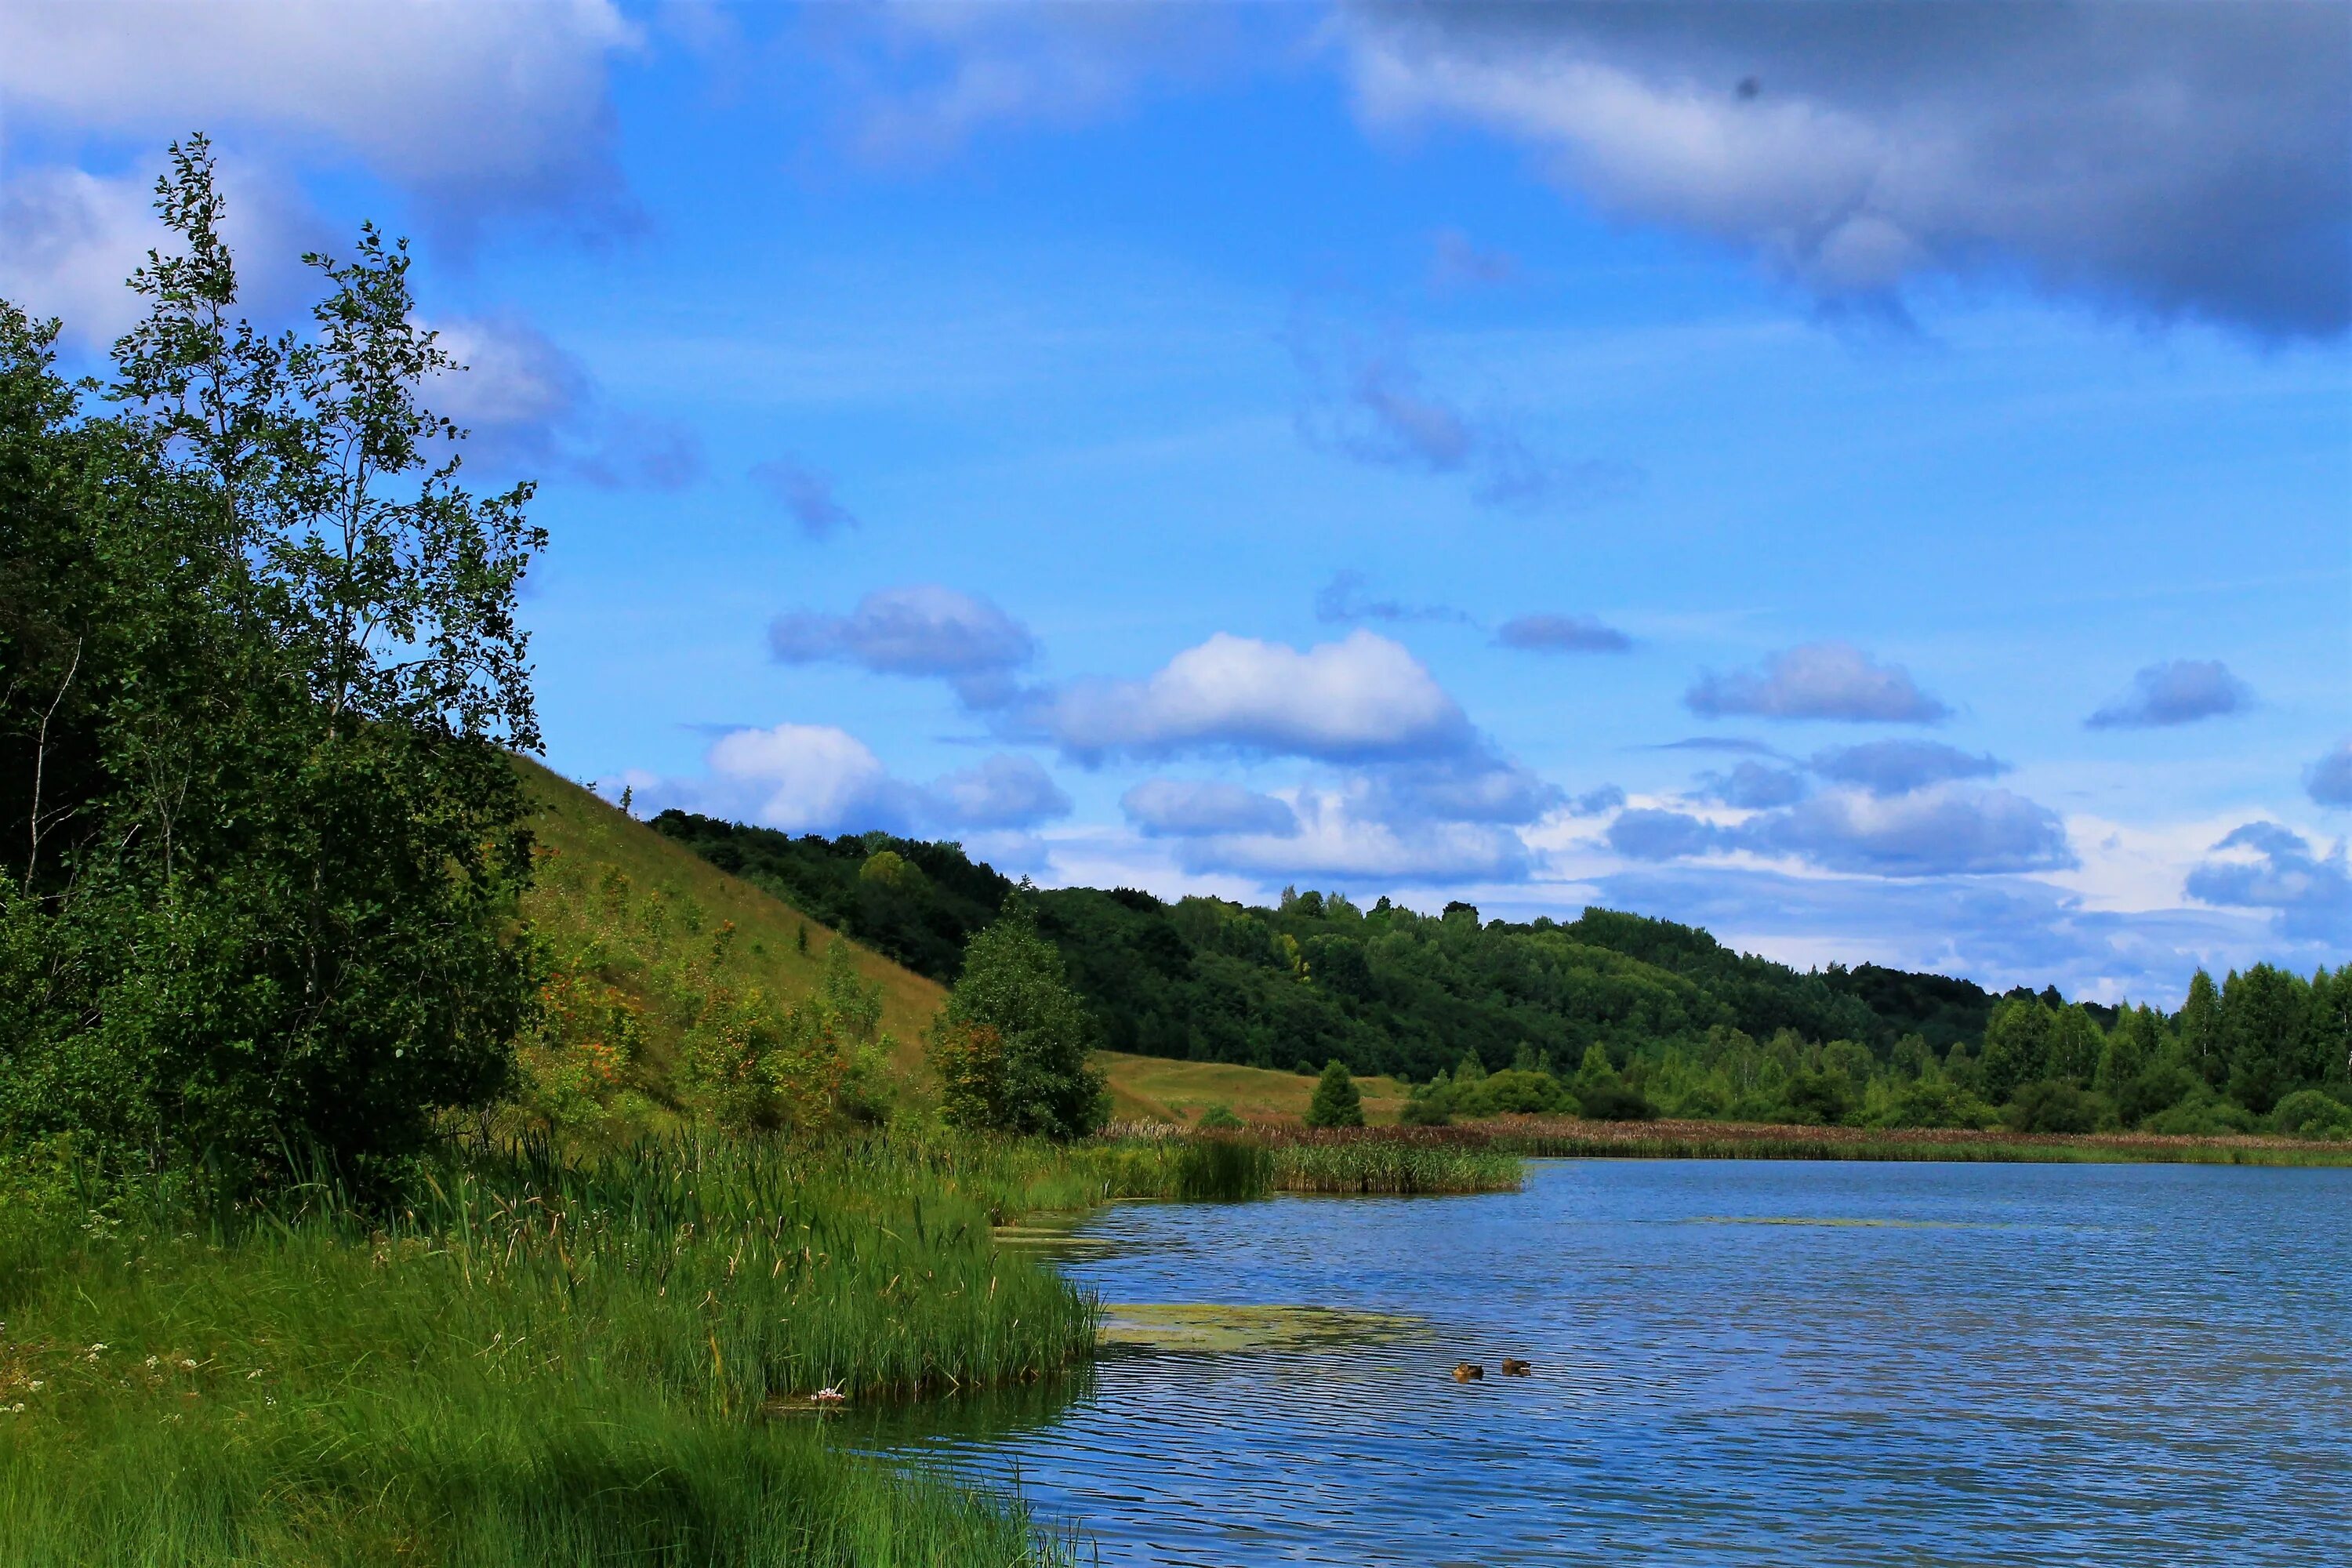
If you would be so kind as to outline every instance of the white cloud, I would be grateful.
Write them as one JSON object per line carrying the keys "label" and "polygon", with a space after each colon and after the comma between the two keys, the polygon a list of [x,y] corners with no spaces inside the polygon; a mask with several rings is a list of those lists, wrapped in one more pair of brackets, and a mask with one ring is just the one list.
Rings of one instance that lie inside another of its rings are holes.
{"label": "white cloud", "polygon": [[1360,629],[1340,641],[1301,649],[1221,633],[1181,654],[1145,681],[1082,681],[1050,697],[1034,718],[1044,731],[1073,755],[1092,761],[1116,755],[1152,757],[1224,750],[1344,762],[1457,754],[1473,743],[1472,731],[1461,709],[1402,644]]}
{"label": "white cloud", "polygon": [[971,769],[950,773],[932,783],[926,794],[930,816],[954,826],[987,828],[1023,828],[1067,815],[1073,805],[1045,768],[1033,758],[999,752]]}
{"label": "white cloud", "polygon": [[1226,782],[1151,779],[1131,788],[1122,796],[1121,806],[1127,816],[1146,836],[1188,837],[1242,833],[1265,837],[1288,837],[1297,832],[1297,820],[1290,805],[1282,800]]}
{"label": "white cloud", "polygon": [[35,0],[0,7],[0,90],[16,120],[153,141],[203,128],[226,141],[250,128],[309,156],[319,142],[355,155],[400,183],[469,205],[489,198],[575,206],[610,179],[611,114],[606,76],[614,56],[637,47],[638,35],[610,0],[536,0],[531,4],[471,4],[447,0],[341,0],[331,5],[244,0],[188,4],[166,0]]}
{"label": "white cloud", "polygon": [[1855,722],[1937,723],[1950,715],[1947,705],[1919,689],[1903,667],[1879,664],[1857,647],[1840,641],[1823,641],[1792,647],[1769,656],[1762,669],[1706,674],[1685,693],[1685,706],[1704,717],[1750,716],[1784,720],[1825,720]]}
{"label": "white cloud", "polygon": [[2352,134],[2352,66],[2339,7],[2328,5],[2125,5],[2060,3],[2000,9],[1929,4],[1677,6],[1611,4],[1475,6],[1358,4],[1342,14],[1354,83],[1365,118],[1379,126],[1466,121],[1530,145],[1559,181],[1612,213],[1689,230],[1736,246],[1826,300],[1886,300],[1915,276],[2021,273],[2044,287],[2166,317],[2193,313],[2273,335],[2340,332],[2352,314],[2352,279],[2343,263],[2352,180],[2342,151]]}
{"label": "white cloud", "polygon": [[1178,863],[1188,870],[1237,873],[1276,882],[1306,878],[1339,878],[1387,886],[1520,880],[1527,875],[1531,857],[1519,835],[1507,826],[1471,821],[1426,820],[1404,824],[1365,813],[1355,793],[1345,789],[1301,789],[1294,797],[1295,826],[1289,832],[1237,832],[1187,838],[1177,846]]}
{"label": "white cloud", "polygon": [[[121,176],[101,176],[69,168],[37,166],[12,172],[0,185],[0,294],[37,316],[59,317],[68,336],[89,348],[104,349],[145,315],[147,303],[126,286],[129,276],[169,237],[152,207],[154,183],[163,165],[157,158]],[[222,157],[215,175],[227,206],[222,229],[237,258],[242,306],[264,319],[283,314],[303,297],[310,275],[299,259],[303,250],[326,247],[325,232],[297,193],[247,159]]]}
{"label": "white cloud", "polygon": [[747,820],[789,832],[833,831],[885,825],[879,817],[897,821],[904,810],[896,787],[877,755],[856,738],[835,727],[782,723],[769,729],[745,729],[724,735],[711,747],[707,759],[718,805],[738,801]]}

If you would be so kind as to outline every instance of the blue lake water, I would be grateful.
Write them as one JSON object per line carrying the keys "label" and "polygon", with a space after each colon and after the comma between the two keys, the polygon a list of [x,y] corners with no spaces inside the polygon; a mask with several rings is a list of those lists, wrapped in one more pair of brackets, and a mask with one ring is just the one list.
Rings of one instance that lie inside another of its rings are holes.
{"label": "blue lake water", "polygon": [[[1073,1394],[888,1442],[900,1455],[1018,1486],[1041,1519],[1075,1521],[1108,1563],[1313,1563],[2352,1564],[2352,1171],[2197,1167],[1631,1162],[1537,1163],[1523,1193],[1457,1199],[1276,1199],[1237,1205],[1119,1205],[1081,1227],[1099,1247],[1062,1265],[1109,1302],[1283,1303],[1412,1315],[1423,1325],[1383,1342],[1299,1351],[1115,1356]],[[1486,1381],[1458,1385],[1447,1373],[1460,1359],[1486,1364]],[[1496,1377],[1504,1355],[1532,1361],[1531,1379]]]}

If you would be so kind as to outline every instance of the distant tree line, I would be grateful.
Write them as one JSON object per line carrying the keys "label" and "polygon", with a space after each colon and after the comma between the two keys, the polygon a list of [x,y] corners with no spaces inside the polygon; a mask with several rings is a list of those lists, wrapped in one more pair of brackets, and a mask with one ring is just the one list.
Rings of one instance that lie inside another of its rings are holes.
{"label": "distant tree line", "polygon": [[[1964,980],[1865,965],[1810,973],[1731,950],[1697,927],[1598,909],[1568,922],[1484,921],[1465,903],[1432,915],[1327,892],[1288,890],[1273,909],[1196,897],[1168,902],[1133,889],[1060,889],[1027,896],[1035,931],[1056,947],[1097,1044],[1123,1051],[1318,1073],[1335,1061],[1356,1074],[1385,1073],[1418,1085],[1408,1113],[1420,1121],[1527,1111],[1916,1126],[2011,1125],[2033,1131],[2130,1127],[2189,1132],[2352,1130],[2352,967],[2307,978],[2262,964],[2219,984],[2199,973],[2179,1015],[2066,1001],[2054,988],[1995,994]],[[883,836],[799,837],[670,811],[653,826],[924,973],[952,980],[964,945],[993,921],[1014,884],[955,846]]]}

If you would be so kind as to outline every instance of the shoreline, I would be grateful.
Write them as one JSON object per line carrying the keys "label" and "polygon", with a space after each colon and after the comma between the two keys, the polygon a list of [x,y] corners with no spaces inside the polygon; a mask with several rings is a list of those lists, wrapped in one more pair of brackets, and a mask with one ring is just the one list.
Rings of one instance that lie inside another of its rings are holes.
{"label": "shoreline", "polygon": [[[1276,1125],[1253,1124],[1244,1135],[1279,1147],[1342,1147],[1369,1144],[1438,1150],[1482,1151],[1538,1158],[1766,1159],[1839,1161],[2236,1164],[2280,1167],[2352,1167],[2352,1141],[2314,1142],[2260,1135],[2203,1136],[2138,1133],[2032,1134],[1974,1129],[1879,1129],[1665,1120],[1615,1122],[1564,1118],[1515,1117],[1446,1126],[1315,1130]],[[1129,1126],[1108,1134],[1139,1136],[1190,1130]]]}

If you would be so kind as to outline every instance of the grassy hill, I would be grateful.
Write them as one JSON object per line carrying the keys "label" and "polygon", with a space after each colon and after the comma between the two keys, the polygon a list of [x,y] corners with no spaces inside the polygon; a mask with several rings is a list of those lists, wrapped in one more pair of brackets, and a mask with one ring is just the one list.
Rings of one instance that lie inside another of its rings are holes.
{"label": "grassy hill", "polygon": [[[757,987],[768,995],[795,1001],[815,992],[828,948],[846,939],[782,900],[724,871],[535,762],[518,762],[534,805],[539,859],[536,885],[524,901],[527,915],[562,956],[591,955],[595,974],[638,1005],[644,1027],[643,1079],[658,1099],[684,1024],[674,994],[680,968],[697,963],[735,987]],[[860,976],[881,986],[882,1026],[894,1042],[893,1064],[908,1082],[920,1081],[922,1039],[946,995],[941,986],[852,942]]]}
{"label": "grassy hill", "polygon": [[[1104,1051],[1096,1059],[1106,1070],[1113,1100],[1113,1118],[1124,1121],[1191,1121],[1211,1105],[1224,1104],[1245,1121],[1295,1123],[1302,1121],[1317,1084],[1315,1076],[1223,1063],[1198,1062]],[[1369,1077],[1357,1079],[1368,1124],[1396,1123],[1404,1103],[1405,1088],[1391,1078]]]}
{"label": "grassy hill", "polygon": [[[526,912],[562,961],[588,960],[597,976],[627,996],[640,1011],[645,1035],[639,1081],[657,1100],[666,1099],[668,1072],[685,1021],[677,994],[678,972],[690,964],[781,1000],[796,1001],[815,992],[829,947],[846,939],[782,899],[719,868],[700,855],[538,763],[518,763],[534,806],[540,861],[537,884],[525,900]],[[1116,1119],[1189,1122],[1210,1106],[1223,1103],[1247,1121],[1294,1123],[1303,1118],[1316,1080],[1299,1073],[1105,1051],[1098,1058],[1108,1077]],[[925,1083],[920,1044],[946,994],[940,984],[853,942],[859,974],[881,987],[884,1031],[893,1039],[892,1065],[910,1086]],[[1403,1103],[1404,1087],[1388,1078],[1360,1079],[1369,1121],[1394,1122]],[[718,934],[731,922],[733,934],[720,943]]]}

